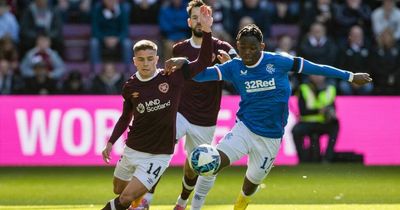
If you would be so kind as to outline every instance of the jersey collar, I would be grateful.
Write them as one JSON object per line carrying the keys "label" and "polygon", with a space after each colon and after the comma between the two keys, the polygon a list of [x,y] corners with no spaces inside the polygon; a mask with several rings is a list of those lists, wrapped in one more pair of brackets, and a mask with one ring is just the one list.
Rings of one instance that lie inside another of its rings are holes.
{"label": "jersey collar", "polygon": [[262,50],[261,55],[258,61],[256,61],[258,62],[253,65],[249,66],[246,65],[247,68],[253,68],[259,65],[261,61],[262,61],[264,56],[264,52]]}
{"label": "jersey collar", "polygon": [[149,81],[157,76],[161,70],[160,69],[156,69],[156,70],[153,76],[146,79],[142,78],[138,71],[135,73],[135,74],[138,79],[139,80],[143,82],[145,82]]}
{"label": "jersey collar", "polygon": [[197,49],[201,48],[201,45],[196,45],[192,38],[189,39],[191,45],[193,48],[197,48]]}

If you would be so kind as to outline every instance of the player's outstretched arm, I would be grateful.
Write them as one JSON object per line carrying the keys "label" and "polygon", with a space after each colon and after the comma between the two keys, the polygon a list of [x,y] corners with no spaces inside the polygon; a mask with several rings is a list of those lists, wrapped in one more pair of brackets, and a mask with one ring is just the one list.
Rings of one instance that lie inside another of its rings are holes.
{"label": "player's outstretched arm", "polygon": [[336,78],[348,81],[358,85],[363,85],[367,83],[372,82],[372,79],[369,74],[365,73],[355,73],[336,68],[328,65],[322,65],[311,62],[302,58],[294,58],[294,60],[293,69],[299,73],[310,74],[320,75],[332,78]]}
{"label": "player's outstretched arm", "polygon": [[203,38],[201,46],[200,52],[197,59],[191,62],[184,58],[171,58],[165,62],[165,67],[164,72],[169,75],[178,69],[183,69],[185,77],[190,78],[194,77],[197,74],[212,64],[212,55],[213,49],[211,32],[211,28],[213,21],[211,9],[210,7],[204,5],[200,7],[200,21],[202,28],[203,34]]}
{"label": "player's outstretched arm", "polygon": [[352,83],[358,85],[364,85],[364,84],[372,82],[372,79],[368,73],[354,73],[354,74],[353,78]]}

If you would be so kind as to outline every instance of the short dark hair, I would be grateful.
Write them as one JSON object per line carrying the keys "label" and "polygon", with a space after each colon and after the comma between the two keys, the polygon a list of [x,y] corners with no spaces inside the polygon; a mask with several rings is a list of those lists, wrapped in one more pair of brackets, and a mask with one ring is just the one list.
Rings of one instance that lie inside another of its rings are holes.
{"label": "short dark hair", "polygon": [[195,7],[200,7],[204,5],[207,5],[201,0],[193,0],[189,2],[187,8],[186,8],[188,15],[189,13],[189,17],[190,19],[192,9]]}
{"label": "short dark hair", "polygon": [[138,42],[133,46],[133,49],[134,53],[135,53],[141,50],[145,50],[149,49],[152,50],[157,51],[158,48],[156,44],[153,42],[149,40],[142,40]]}
{"label": "short dark hair", "polygon": [[249,24],[244,27],[239,31],[237,36],[236,39],[238,41],[242,38],[240,37],[248,36],[252,36],[256,37],[258,41],[263,42],[263,35],[259,27],[254,24]]}

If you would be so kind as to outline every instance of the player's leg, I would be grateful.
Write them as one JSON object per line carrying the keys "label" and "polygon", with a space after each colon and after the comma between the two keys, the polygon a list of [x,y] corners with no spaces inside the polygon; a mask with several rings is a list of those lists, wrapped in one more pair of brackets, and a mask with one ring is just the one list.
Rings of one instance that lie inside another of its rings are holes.
{"label": "player's leg", "polygon": [[[218,143],[217,148],[220,154],[221,158],[221,164],[217,172],[218,173],[224,168],[242,157],[248,153],[248,147],[246,144],[246,139],[248,139],[248,134],[243,123],[238,121],[229,133],[225,135],[223,139]],[[201,209],[204,204],[206,196],[211,189],[216,179],[216,175],[212,176],[200,176],[197,181],[194,192],[191,208],[193,210]]]}
{"label": "player's leg", "polygon": [[[138,165],[133,176],[140,180],[143,185],[148,189],[146,193],[151,189],[159,182],[160,178],[168,166],[171,159],[173,155],[162,155],[164,154],[157,155],[153,155],[146,153],[138,161]],[[145,210],[149,209],[149,205],[144,202],[148,202],[145,199],[146,194],[144,194],[139,201],[139,205],[135,208],[130,208],[133,210]]]}
{"label": "player's leg", "polygon": [[228,156],[223,152],[219,150],[218,151],[219,153],[221,158],[221,162],[219,168],[215,174],[210,176],[200,176],[198,177],[196,185],[195,184],[194,194],[191,205],[191,210],[197,210],[201,209],[204,204],[206,196],[213,186],[215,182],[217,174],[218,173],[224,168],[230,165],[230,160]]}
{"label": "player's leg", "polygon": [[[178,111],[177,115],[176,124],[176,135],[177,143],[185,136],[188,131],[190,124],[188,120],[181,114]],[[150,205],[154,194],[158,184],[158,182],[157,182],[150,191],[145,194],[142,199],[140,207],[150,208],[149,207]]]}
{"label": "player's leg", "polygon": [[[113,192],[118,195],[120,195],[125,189],[128,185],[129,183],[132,179],[132,175],[134,171],[134,162],[130,162],[129,158],[128,157],[132,155],[134,155],[131,150],[125,148],[124,152],[117,164],[114,171],[113,188]],[[120,200],[120,196],[109,201],[103,209],[107,210],[110,209],[122,209],[126,207],[122,204]]]}
{"label": "player's leg", "polygon": [[[202,144],[211,144],[215,130],[215,126],[206,127],[204,126],[199,126],[192,124],[188,123],[188,128],[186,133],[185,146],[185,150],[188,155],[196,147]],[[192,191],[194,190],[198,176],[194,172],[189,165],[188,159],[186,158],[184,169],[184,175],[182,179],[182,190],[180,195],[177,200],[176,204],[175,209],[185,209],[188,202],[188,199]]]}
{"label": "player's leg", "polygon": [[271,169],[279,150],[281,142],[281,139],[275,139],[262,137],[252,133],[252,137],[247,141],[250,149],[249,153],[248,166],[243,184],[242,189],[236,201],[234,206],[234,210],[242,210],[246,209],[250,201],[251,196],[255,194],[259,186],[268,174]]}

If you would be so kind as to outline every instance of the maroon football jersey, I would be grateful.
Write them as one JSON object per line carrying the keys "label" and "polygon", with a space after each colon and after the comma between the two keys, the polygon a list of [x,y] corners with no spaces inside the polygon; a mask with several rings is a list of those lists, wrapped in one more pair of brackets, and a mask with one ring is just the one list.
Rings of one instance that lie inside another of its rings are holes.
{"label": "maroon football jersey", "polygon": [[[196,82],[192,80],[186,80],[184,83],[184,88],[178,110],[190,123],[202,126],[212,126],[216,125],[217,118],[220,107],[221,97],[223,85],[223,81],[200,82]],[[195,46],[191,39],[186,40],[178,43],[173,47],[173,57],[185,57],[192,61],[196,59],[200,50],[200,46]],[[213,44],[213,65],[219,62],[215,56],[219,54],[217,50],[223,50],[231,54],[237,55],[231,45],[226,42],[213,38],[212,42]]]}
{"label": "maroon football jersey", "polygon": [[154,77],[147,79],[141,79],[139,71],[129,79],[125,84],[122,91],[122,95],[124,98],[124,105],[121,117],[118,120],[111,135],[109,142],[114,144],[126,129],[133,117],[132,125],[129,128],[128,138],[126,141],[126,145],[131,148],[139,151],[154,154],[173,154],[176,140],[176,117],[185,79],[191,78],[211,65],[213,47],[211,39],[211,33],[205,33],[198,59],[182,66],[182,69],[170,75],[164,75],[159,71]]}
{"label": "maroon football jersey", "polygon": [[124,86],[123,91],[123,96],[125,101],[129,102],[133,108],[133,121],[128,133],[127,146],[133,149],[144,152],[155,154],[172,154],[174,149],[176,132],[175,126],[179,100],[181,96],[181,92],[183,87],[184,78],[182,72],[178,72],[166,77],[160,73],[149,81],[141,81],[137,75],[132,76]]}
{"label": "maroon football jersey", "polygon": [[201,51],[198,59],[195,61],[183,66],[183,69],[168,76],[158,72],[154,77],[145,80],[141,78],[138,72],[129,79],[125,84],[123,88],[122,95],[124,99],[124,105],[123,112],[116,125],[110,138],[109,142],[114,144],[126,129],[133,116],[133,121],[128,133],[128,138],[125,145],[135,150],[153,154],[173,154],[176,138],[176,117],[185,79],[191,78],[211,64],[211,54],[213,45],[211,43],[211,33],[205,33]]}

